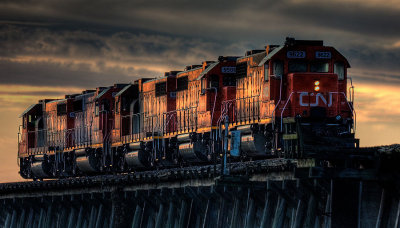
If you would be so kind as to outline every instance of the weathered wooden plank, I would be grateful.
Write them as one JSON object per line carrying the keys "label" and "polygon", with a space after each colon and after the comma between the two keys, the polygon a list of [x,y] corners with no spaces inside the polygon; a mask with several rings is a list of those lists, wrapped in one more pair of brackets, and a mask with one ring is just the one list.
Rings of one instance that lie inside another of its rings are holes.
{"label": "weathered wooden plank", "polygon": [[191,210],[191,204],[193,203],[190,203],[190,209],[188,203],[185,199],[182,199],[181,202],[179,217],[179,226],[177,227],[183,228],[187,227],[188,221],[188,213],[190,217],[190,212],[187,211]]}
{"label": "weathered wooden plank", "polygon": [[173,201],[170,201],[168,211],[167,217],[166,228],[172,228],[174,227],[174,223],[175,219],[174,220],[175,214],[175,205]]}
{"label": "weathered wooden plank", "polygon": [[264,206],[262,218],[260,227],[263,228],[271,227],[272,226],[274,211],[274,206],[277,199],[275,198],[276,196],[277,195],[270,191],[268,191],[266,197],[265,206]]}
{"label": "weathered wooden plank", "polygon": [[141,220],[143,211],[143,207],[139,204],[137,204],[136,207],[132,223],[132,228],[139,228],[141,225]]}
{"label": "weathered wooden plank", "polygon": [[252,228],[254,227],[255,217],[255,203],[253,198],[251,196],[249,199],[249,205],[247,210],[246,217],[245,227],[248,228]]}
{"label": "weathered wooden plank", "polygon": [[164,212],[164,204],[162,203],[160,203],[159,209],[157,213],[156,221],[155,226],[156,228],[160,228],[165,226],[165,224],[163,224],[164,220],[163,222]]}

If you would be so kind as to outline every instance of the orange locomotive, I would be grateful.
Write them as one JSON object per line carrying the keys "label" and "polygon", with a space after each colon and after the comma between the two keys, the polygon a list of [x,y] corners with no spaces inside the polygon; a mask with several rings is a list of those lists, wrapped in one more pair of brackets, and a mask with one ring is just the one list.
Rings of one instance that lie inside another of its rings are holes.
{"label": "orange locomotive", "polygon": [[248,51],[244,57],[219,57],[217,61],[205,61],[201,64],[188,66],[184,71],[172,71],[157,79],[140,79],[131,84],[119,84],[109,87],[86,91],[78,95],[68,95],[64,100],[43,100],[27,109],[21,116],[23,123],[19,135],[19,151],[20,173],[22,177],[38,179],[70,176],[93,175],[106,172],[121,172],[187,165],[219,161],[223,150],[227,151],[233,159],[272,159],[276,157],[299,158],[315,157],[334,149],[356,148],[359,142],[355,137],[355,112],[353,108],[353,85],[347,86],[347,70],[350,66],[347,60],[333,47],[324,46],[322,41],[304,41],[288,38],[284,45],[268,45],[265,49]]}

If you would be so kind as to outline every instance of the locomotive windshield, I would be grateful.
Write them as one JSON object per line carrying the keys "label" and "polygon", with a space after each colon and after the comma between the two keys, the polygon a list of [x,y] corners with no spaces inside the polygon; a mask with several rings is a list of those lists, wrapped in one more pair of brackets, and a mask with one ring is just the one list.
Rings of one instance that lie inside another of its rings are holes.
{"label": "locomotive windshield", "polygon": [[313,62],[315,63],[311,63],[310,68],[310,72],[324,73],[328,73],[329,71],[329,63],[325,62]]}
{"label": "locomotive windshield", "polygon": [[288,67],[289,73],[300,72],[307,72],[307,63],[303,61],[290,61]]}

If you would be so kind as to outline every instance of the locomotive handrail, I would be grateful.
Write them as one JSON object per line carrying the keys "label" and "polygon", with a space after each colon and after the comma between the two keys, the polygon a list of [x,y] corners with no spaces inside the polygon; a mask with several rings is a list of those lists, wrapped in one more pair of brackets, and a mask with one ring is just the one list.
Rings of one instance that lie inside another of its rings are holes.
{"label": "locomotive handrail", "polygon": [[[254,110],[256,106],[254,106],[255,102],[256,103],[260,103],[260,98],[259,100],[260,95],[254,95],[252,96],[242,97],[229,100],[223,101],[221,105],[221,113],[220,118],[219,118],[217,123],[219,123],[223,117],[223,114],[225,110],[226,109],[233,105],[236,106],[237,102],[239,101],[243,101],[250,100],[250,104],[253,105],[253,108]],[[256,118],[257,115],[259,119],[259,113],[257,114],[254,112],[252,112],[252,115],[245,115],[244,118]],[[232,121],[232,122],[236,121],[236,116],[238,116],[238,114],[237,114],[233,117],[235,117]],[[241,120],[243,118],[242,115],[239,115]],[[232,113],[235,114],[235,113],[236,112]]]}
{"label": "locomotive handrail", "polygon": [[223,119],[223,118],[227,115],[225,114],[229,112],[225,110],[229,110],[229,106],[231,106],[235,103],[233,102],[222,102],[224,103],[221,111],[221,114],[217,122],[217,126],[219,126]]}
{"label": "locomotive handrail", "polygon": [[356,112],[353,106],[353,104],[348,101],[347,97],[344,92],[329,92],[335,94],[335,93],[338,94],[342,94],[344,97],[346,101],[346,102],[350,109],[354,117],[354,131],[356,131]]}
{"label": "locomotive handrail", "polygon": [[[24,133],[18,133],[20,138],[33,133],[37,135],[41,134],[48,139],[40,142],[41,146],[37,146],[34,148],[44,148],[43,152],[47,152],[49,147],[54,147],[54,150],[61,150],[61,151],[70,146],[74,146],[83,144],[87,144],[91,139],[86,137],[84,140],[76,141],[75,136],[75,132],[78,129],[87,129],[92,126],[87,125],[83,125],[85,126],[75,128],[59,130],[50,131],[46,129],[28,131]],[[26,147],[25,152],[29,152],[30,148]],[[20,146],[22,142],[19,142]],[[19,148],[19,154],[21,152]]]}
{"label": "locomotive handrail", "polygon": [[274,128],[274,121],[275,123],[274,117],[276,109],[277,109],[281,102],[282,98],[282,83],[283,79],[281,76],[280,81],[280,96],[278,101],[277,104],[276,104],[274,109],[271,114],[272,124],[272,128]]}
{"label": "locomotive handrail", "polygon": [[233,102],[238,100],[242,100],[252,98],[260,97],[260,95],[252,95],[254,96],[249,96],[245,97],[237,98],[229,100],[226,100],[221,103],[224,103]]}
{"label": "locomotive handrail", "polygon": [[210,89],[214,89],[215,91],[213,106],[213,108],[211,116],[211,124],[212,126],[214,112],[215,110],[215,106],[216,104],[218,91],[217,88],[213,87],[208,88]]}
{"label": "locomotive handrail", "polygon": [[[177,118],[177,113],[175,112],[168,113],[168,112],[166,113],[162,113],[167,116],[166,121],[166,125],[163,127],[169,126],[169,123],[174,117]],[[173,127],[173,131],[177,130],[176,129],[176,124],[174,123]],[[170,114],[169,116],[167,115]]]}
{"label": "locomotive handrail", "polygon": [[290,100],[292,96],[292,95],[296,92],[292,91],[287,100],[281,112],[281,126],[280,130],[282,131],[283,127],[283,114],[286,108],[286,107]]}
{"label": "locomotive handrail", "polygon": [[349,98],[350,102],[354,103],[354,87],[352,82],[352,78],[351,77],[347,77],[347,80],[350,80],[349,94]]}
{"label": "locomotive handrail", "polygon": [[[150,129],[152,133],[156,130],[160,130],[164,135],[166,132],[165,126],[161,126],[161,122],[162,123],[166,121],[168,125],[169,123],[174,117],[177,118],[178,112],[181,113],[183,112],[183,115],[187,115],[192,116],[196,118],[195,120],[197,123],[197,119],[196,117],[197,113],[194,110],[199,106],[195,105],[197,106],[193,106],[185,108],[178,109],[170,111],[157,114],[149,115],[146,116],[146,113],[143,112],[139,113],[125,115],[121,115],[121,118],[126,118],[131,117],[133,118],[134,116],[143,117],[142,121],[147,122],[145,121],[154,120],[155,118],[155,123],[151,124],[152,125]],[[164,120],[162,121],[158,119],[163,116],[169,116]],[[176,131],[177,129],[176,125],[174,125],[173,130]],[[196,124],[194,123],[193,123],[187,125],[191,125],[196,126]],[[186,113],[189,111],[194,111],[191,113]],[[141,132],[146,129],[143,129],[139,130]],[[187,121],[191,121],[189,119],[185,118]],[[132,119],[131,125],[133,124],[133,120]],[[132,131],[130,132],[133,132],[133,128]],[[190,126],[187,127],[190,128]],[[143,127],[145,126],[140,126]]]}

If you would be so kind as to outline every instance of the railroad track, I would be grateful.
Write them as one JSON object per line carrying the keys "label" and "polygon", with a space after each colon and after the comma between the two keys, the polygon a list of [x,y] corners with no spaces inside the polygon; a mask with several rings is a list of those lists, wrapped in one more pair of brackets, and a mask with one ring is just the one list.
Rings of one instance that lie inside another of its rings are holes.
{"label": "railroad track", "polygon": [[[151,184],[156,185],[160,183],[167,182],[185,181],[207,179],[212,179],[221,176],[221,164],[214,165],[194,166],[188,167],[165,169],[128,173],[101,175],[59,179],[55,180],[53,179],[41,181],[34,181],[7,183],[0,184],[0,196],[18,192],[31,191],[38,191],[48,189],[58,190],[56,189],[95,187],[118,186],[130,186],[146,184]],[[279,173],[285,171],[291,171],[295,166],[296,161],[291,159],[276,158],[272,159],[229,163],[228,167],[231,175],[240,176],[247,176],[257,174]]]}

